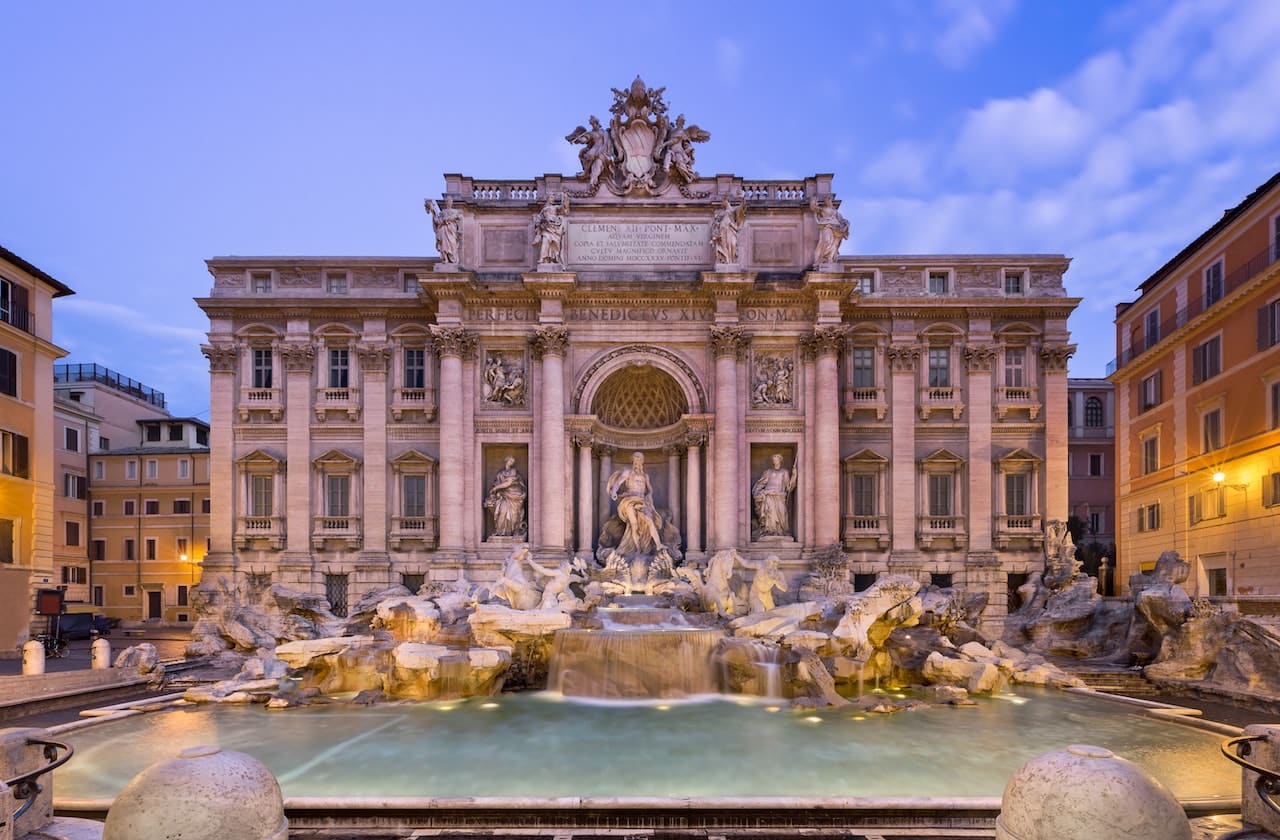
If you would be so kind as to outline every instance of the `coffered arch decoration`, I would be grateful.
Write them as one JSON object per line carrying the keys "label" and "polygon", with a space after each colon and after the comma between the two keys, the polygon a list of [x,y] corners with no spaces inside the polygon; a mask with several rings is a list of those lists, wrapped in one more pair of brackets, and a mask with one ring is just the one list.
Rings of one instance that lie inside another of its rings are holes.
{"label": "coffered arch decoration", "polygon": [[[705,389],[697,374],[689,363],[679,355],[667,349],[651,345],[628,345],[603,352],[589,363],[580,373],[573,395],[573,404],[576,414],[592,414],[599,403],[597,396],[606,388],[619,387],[631,377],[636,377],[635,382],[646,388],[656,398],[659,391],[668,395],[660,399],[684,401],[681,413],[700,414],[706,412],[708,403]],[[615,381],[613,377],[623,370],[628,371],[627,375]],[[665,379],[657,378],[658,373],[665,375]]]}
{"label": "coffered arch decoration", "polygon": [[607,427],[632,430],[665,428],[676,423],[688,412],[687,399],[676,381],[667,373],[651,365],[626,367],[613,372],[597,390],[590,408],[592,413]]}

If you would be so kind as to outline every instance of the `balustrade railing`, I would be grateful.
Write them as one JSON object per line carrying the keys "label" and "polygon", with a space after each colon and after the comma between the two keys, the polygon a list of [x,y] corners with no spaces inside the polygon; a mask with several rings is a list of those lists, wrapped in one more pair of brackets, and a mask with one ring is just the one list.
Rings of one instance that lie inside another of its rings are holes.
{"label": "balustrade railing", "polygon": [[527,182],[493,183],[488,182],[472,184],[472,198],[478,201],[535,201],[539,199],[539,195],[535,182]]}
{"label": "balustrade railing", "polygon": [[807,200],[804,182],[800,181],[792,182],[784,182],[744,183],[742,189],[744,199],[748,201],[787,201],[798,202]]}

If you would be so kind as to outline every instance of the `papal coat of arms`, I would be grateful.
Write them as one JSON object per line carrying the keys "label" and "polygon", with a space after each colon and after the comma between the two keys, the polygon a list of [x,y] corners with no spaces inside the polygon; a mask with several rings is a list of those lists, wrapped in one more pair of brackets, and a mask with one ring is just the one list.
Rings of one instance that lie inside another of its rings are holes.
{"label": "papal coat of arms", "polygon": [[578,155],[583,169],[579,176],[588,180],[589,188],[583,195],[594,195],[602,183],[617,195],[633,194],[650,195],[662,193],[674,182],[687,197],[696,197],[689,192],[689,186],[698,176],[694,168],[694,144],[710,140],[710,134],[695,125],[687,124],[683,115],[679,115],[673,124],[668,117],[668,107],[663,100],[664,88],[648,88],[638,76],[626,90],[612,89],[614,102],[610,109],[612,116],[607,129],[592,115],[587,127],[579,126],[565,138],[568,142],[585,146]]}

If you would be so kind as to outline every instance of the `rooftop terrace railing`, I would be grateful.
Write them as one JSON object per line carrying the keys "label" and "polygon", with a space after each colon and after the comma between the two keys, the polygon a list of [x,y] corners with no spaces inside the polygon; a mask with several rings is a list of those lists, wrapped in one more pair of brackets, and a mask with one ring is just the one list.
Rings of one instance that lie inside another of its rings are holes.
{"label": "rooftop terrace railing", "polygon": [[1173,316],[1160,323],[1157,335],[1150,339],[1144,335],[1140,346],[1128,348],[1106,365],[1106,376],[1111,375],[1154,347],[1187,323],[1220,302],[1280,259],[1280,242],[1272,245],[1237,267],[1223,279],[1221,293],[1209,300],[1203,289],[1183,308],[1175,312]]}
{"label": "rooftop terrace railing", "polygon": [[166,408],[165,394],[98,364],[55,364],[54,369],[54,383],[97,382],[161,408]]}

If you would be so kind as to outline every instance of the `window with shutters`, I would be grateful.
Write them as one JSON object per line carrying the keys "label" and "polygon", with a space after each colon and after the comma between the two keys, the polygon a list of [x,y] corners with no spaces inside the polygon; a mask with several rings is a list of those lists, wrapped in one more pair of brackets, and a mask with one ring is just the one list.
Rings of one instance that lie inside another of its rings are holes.
{"label": "window with shutters", "polygon": [[1221,336],[1215,336],[1192,349],[1192,378],[1193,384],[1198,384],[1218,375],[1221,371]]}
{"label": "window with shutters", "polygon": [[1277,299],[1258,309],[1257,314],[1258,325],[1257,332],[1257,345],[1259,351],[1266,350],[1280,342],[1280,299]]}
{"label": "window with shutters", "polygon": [[7,323],[24,331],[30,333],[34,332],[34,326],[29,307],[29,291],[26,287],[0,277],[0,322]]}
{"label": "window with shutters", "polygon": [[1218,260],[1207,268],[1204,272],[1204,308],[1208,308],[1218,301],[1223,297],[1223,260]]}
{"label": "window with shutters", "polygon": [[14,542],[16,533],[15,521],[10,519],[0,518],[0,564],[14,564],[16,551]]}
{"label": "window with shutters", "polygon": [[80,438],[78,429],[70,427],[64,427],[64,450],[71,452],[79,452],[80,448]]}
{"label": "window with shutters", "polygon": [[1144,319],[1144,349],[1149,349],[1157,344],[1160,339],[1160,325],[1159,321],[1160,313],[1158,308],[1147,313]]}
{"label": "window with shutters", "polygon": [[10,475],[19,478],[29,478],[28,444],[28,438],[22,435],[0,429],[0,474]]}
{"label": "window with shutters", "polygon": [[1159,469],[1159,439],[1158,435],[1151,435],[1141,440],[1141,474],[1146,475],[1152,473]]}
{"label": "window with shutters", "polygon": [[1156,371],[1140,381],[1140,411],[1146,411],[1162,403],[1162,378],[1161,371]]}
{"label": "window with shutters", "polygon": [[1223,447],[1222,412],[1221,408],[1215,408],[1203,413],[1201,417],[1202,433],[1202,452],[1211,452]]}
{"label": "window with shutters", "polygon": [[1262,483],[1263,497],[1263,504],[1267,507],[1272,507],[1280,505],[1280,472],[1275,472],[1265,475]]}
{"label": "window with shutters", "polygon": [[0,348],[0,393],[15,397],[18,397],[18,373],[17,356],[13,352]]}
{"label": "window with shutters", "polygon": [[1161,519],[1159,501],[1151,504],[1137,507],[1137,530],[1141,532],[1154,531],[1160,528]]}

